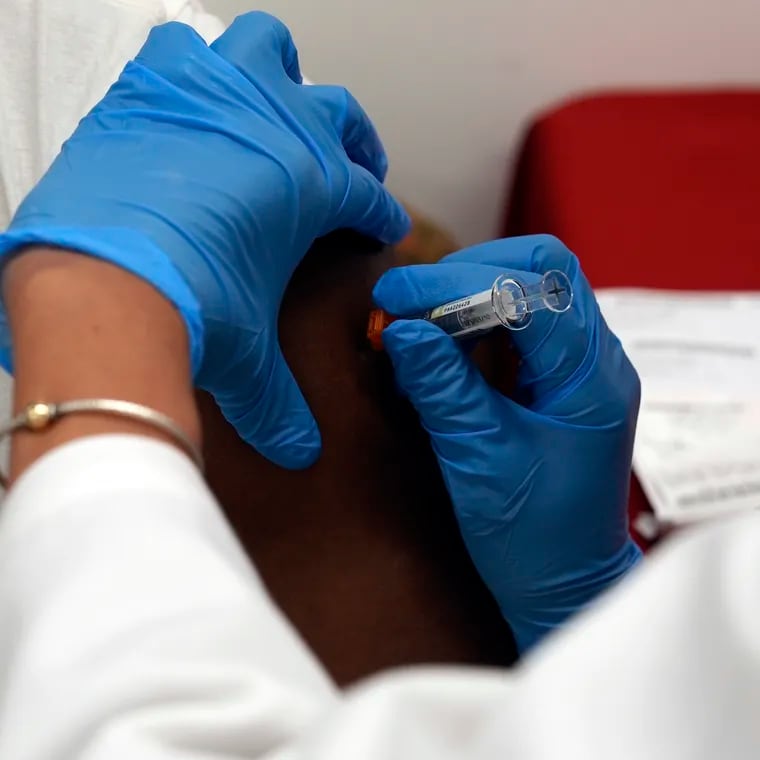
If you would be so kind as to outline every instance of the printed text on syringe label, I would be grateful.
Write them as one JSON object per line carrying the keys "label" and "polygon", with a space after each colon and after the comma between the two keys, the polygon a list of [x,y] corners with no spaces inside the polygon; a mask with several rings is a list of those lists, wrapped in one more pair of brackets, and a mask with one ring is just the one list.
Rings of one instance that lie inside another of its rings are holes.
{"label": "printed text on syringe label", "polygon": [[433,320],[442,316],[474,306],[484,303],[490,304],[492,298],[491,291],[485,291],[469,297],[448,303],[431,310],[425,318]]}
{"label": "printed text on syringe label", "polygon": [[488,330],[500,323],[492,307],[492,295],[490,291],[485,291],[466,298],[444,304],[431,310],[423,317],[454,337],[460,337]]}

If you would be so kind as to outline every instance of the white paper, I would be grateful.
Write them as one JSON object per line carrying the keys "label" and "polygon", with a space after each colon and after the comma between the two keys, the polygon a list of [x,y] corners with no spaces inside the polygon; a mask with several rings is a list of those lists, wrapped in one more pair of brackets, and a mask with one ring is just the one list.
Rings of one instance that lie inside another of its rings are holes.
{"label": "white paper", "polygon": [[760,293],[691,293],[663,291],[610,289],[598,291],[597,297],[609,327],[619,336],[642,381],[642,402],[634,454],[634,468],[659,521],[671,523],[682,523],[736,511],[760,508]]}

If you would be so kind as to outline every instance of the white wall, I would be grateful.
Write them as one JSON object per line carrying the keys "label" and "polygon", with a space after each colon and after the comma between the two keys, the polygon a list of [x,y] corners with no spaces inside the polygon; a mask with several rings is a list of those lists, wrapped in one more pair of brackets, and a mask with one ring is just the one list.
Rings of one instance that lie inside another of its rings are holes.
{"label": "white wall", "polygon": [[404,197],[449,224],[465,244],[494,235],[505,190],[505,177],[522,130],[536,110],[578,91],[608,86],[653,83],[760,83],[760,0],[466,0],[253,0],[205,0],[206,7],[230,20],[235,14],[258,7],[276,14],[290,26],[300,51],[303,69],[314,80],[346,84],[366,107],[379,128],[391,158],[390,185]]}

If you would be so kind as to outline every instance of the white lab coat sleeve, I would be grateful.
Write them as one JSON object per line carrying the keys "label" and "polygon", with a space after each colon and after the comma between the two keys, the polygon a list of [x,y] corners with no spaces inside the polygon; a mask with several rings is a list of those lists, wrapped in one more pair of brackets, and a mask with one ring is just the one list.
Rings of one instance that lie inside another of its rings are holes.
{"label": "white lab coat sleeve", "polygon": [[760,516],[754,515],[691,533],[677,540],[537,651],[522,667],[512,672],[444,668],[385,674],[340,697],[268,598],[202,481],[183,455],[169,446],[139,437],[110,436],[80,440],[52,452],[29,469],[6,500],[0,520],[0,694],[0,759],[5,760],[187,760],[233,758],[284,760],[485,760],[493,758],[600,760],[757,759],[760,737]]}
{"label": "white lab coat sleeve", "polygon": [[213,498],[190,461],[172,446],[137,436],[103,436],[75,441],[45,456],[28,471],[6,497],[0,518],[0,747],[1,760],[121,759],[256,757],[296,735],[336,700],[336,689],[267,596]]}

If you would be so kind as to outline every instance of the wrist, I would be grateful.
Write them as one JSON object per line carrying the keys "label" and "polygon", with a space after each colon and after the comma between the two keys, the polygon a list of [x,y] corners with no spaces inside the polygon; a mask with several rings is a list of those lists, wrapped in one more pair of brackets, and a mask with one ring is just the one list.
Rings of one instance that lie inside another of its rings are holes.
{"label": "wrist", "polygon": [[[172,418],[196,444],[200,442],[200,424],[193,395],[187,334],[182,318],[167,299],[145,281],[107,262],[72,252],[39,248],[25,251],[10,261],[3,270],[3,292],[14,349],[14,407],[17,411],[33,401],[55,402],[85,398],[110,398],[135,402],[152,408]],[[41,434],[21,432],[13,437],[11,474],[13,478],[47,450],[75,438],[104,433],[131,433],[172,440],[145,423],[95,414],[80,414],[65,418]]]}
{"label": "wrist", "polygon": [[642,551],[629,535],[621,549],[606,561],[595,563],[591,569],[580,572],[565,573],[561,578],[535,588],[523,600],[513,598],[500,605],[503,615],[512,629],[520,656],[524,655],[552,631],[561,627],[573,617],[594,602],[597,598],[626,577],[642,560]]}
{"label": "wrist", "polygon": [[136,229],[107,226],[69,226],[27,225],[20,209],[7,231],[0,236],[0,261],[14,261],[20,251],[52,250],[57,253],[80,251],[98,261],[111,263],[125,273],[129,272],[148,283],[172,303],[182,316],[190,341],[193,376],[197,376],[203,359],[204,335],[201,307],[191,286],[166,253],[151,239]]}

